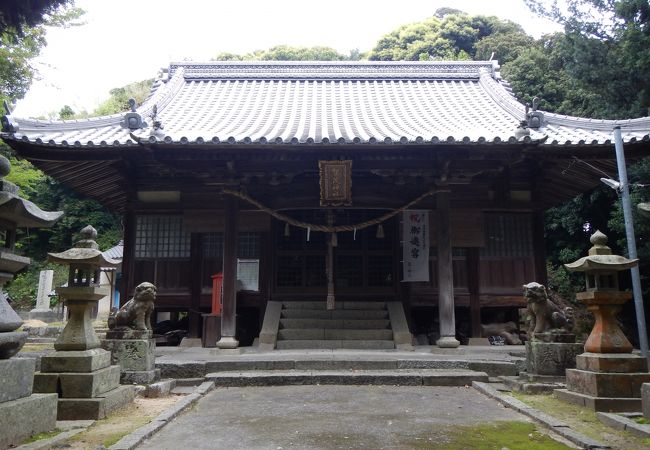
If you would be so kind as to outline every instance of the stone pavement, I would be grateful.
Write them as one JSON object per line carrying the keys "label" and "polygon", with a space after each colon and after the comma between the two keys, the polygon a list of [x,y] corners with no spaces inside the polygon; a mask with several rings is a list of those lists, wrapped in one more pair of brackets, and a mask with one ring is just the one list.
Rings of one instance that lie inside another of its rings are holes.
{"label": "stone pavement", "polygon": [[468,387],[382,386],[276,386],[272,387],[218,388],[199,400],[195,407],[177,418],[138,448],[162,450],[190,449],[269,449],[276,450],[281,448],[318,449],[360,448],[377,449],[444,448],[446,431],[463,424],[471,425],[505,420],[528,421],[526,417],[493,401]]}

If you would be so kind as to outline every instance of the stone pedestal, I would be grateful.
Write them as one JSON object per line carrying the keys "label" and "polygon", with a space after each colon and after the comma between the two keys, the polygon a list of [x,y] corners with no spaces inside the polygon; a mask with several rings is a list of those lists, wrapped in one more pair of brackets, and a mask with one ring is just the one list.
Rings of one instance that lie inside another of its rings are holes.
{"label": "stone pedestal", "polygon": [[159,374],[155,369],[155,341],[152,337],[152,332],[148,330],[144,331],[136,330],[111,330],[107,332],[106,339],[101,341],[102,348],[110,352],[112,364],[121,366],[121,373],[120,380],[122,384],[149,384],[155,381],[159,378]]}
{"label": "stone pedestal", "polygon": [[628,353],[584,353],[576,358],[576,369],[570,369],[566,371],[567,389],[556,390],[555,395],[563,400],[598,411],[610,411],[614,412],[637,411],[641,410],[641,384],[650,382],[650,375],[647,371],[647,360],[640,356]]}
{"label": "stone pedestal", "polygon": [[34,392],[43,393],[59,393],[57,420],[75,420],[102,419],[111,411],[120,407],[134,399],[135,391],[131,386],[120,386],[120,365],[111,365],[111,353],[103,349],[96,348],[83,351],[58,351],[42,357],[41,362],[41,372],[37,372],[34,377]]}
{"label": "stone pedestal", "polygon": [[530,341],[526,343],[526,367],[529,374],[559,377],[564,377],[566,369],[576,367],[576,357],[584,351],[584,346],[580,343]]}
{"label": "stone pedestal", "polygon": [[49,431],[55,428],[56,424],[57,394],[32,394],[35,360],[24,358],[0,359],[0,374],[2,374],[2,382],[0,386],[0,448],[4,448],[17,445],[27,438],[35,434]]}
{"label": "stone pedestal", "polygon": [[[513,390],[530,394],[550,393],[557,389],[565,387],[565,373],[567,368],[576,368],[576,356],[583,352],[583,344],[572,342],[548,342],[533,340],[526,343],[526,372],[521,373],[518,377],[502,377],[504,383]],[[568,341],[575,340],[574,334],[561,334],[556,338],[561,341]]]}

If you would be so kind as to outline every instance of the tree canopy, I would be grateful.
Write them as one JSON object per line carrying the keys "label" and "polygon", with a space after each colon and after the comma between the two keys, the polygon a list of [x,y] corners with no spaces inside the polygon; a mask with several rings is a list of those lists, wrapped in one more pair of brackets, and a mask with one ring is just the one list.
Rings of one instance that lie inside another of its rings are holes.
{"label": "tree canopy", "polygon": [[265,50],[257,50],[251,53],[244,54],[222,53],[216,55],[212,60],[231,61],[338,61],[359,59],[359,54],[358,50],[351,50],[349,55],[344,55],[329,47],[320,46],[308,47],[299,47],[284,45],[278,45]]}
{"label": "tree canopy", "polygon": [[[463,12],[448,8],[443,8],[436,11],[435,15],[421,22],[404,25],[380,38],[376,45],[367,55],[369,60],[455,60],[478,59],[489,59],[491,51],[501,50],[504,55],[494,55],[503,62],[513,57],[507,45],[495,45],[493,49],[488,48],[496,44],[495,37],[500,36],[503,42],[516,43],[523,46],[532,43],[532,39],[516,23],[491,16],[471,16]],[[492,44],[487,45],[481,41],[492,36]]]}

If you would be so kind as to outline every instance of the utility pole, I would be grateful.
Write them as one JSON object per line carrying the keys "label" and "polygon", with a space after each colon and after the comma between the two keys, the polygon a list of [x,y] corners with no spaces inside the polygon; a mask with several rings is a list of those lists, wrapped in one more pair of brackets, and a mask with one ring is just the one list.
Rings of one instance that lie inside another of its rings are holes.
{"label": "utility pole", "polygon": [[[637,259],[637,253],[630,196],[623,144],[620,125],[614,128],[615,146],[619,180],[620,184],[618,188],[621,194],[628,250],[628,259]],[[639,270],[638,265],[631,269],[632,284],[641,354],[648,359],[648,340],[646,328],[645,316]]]}

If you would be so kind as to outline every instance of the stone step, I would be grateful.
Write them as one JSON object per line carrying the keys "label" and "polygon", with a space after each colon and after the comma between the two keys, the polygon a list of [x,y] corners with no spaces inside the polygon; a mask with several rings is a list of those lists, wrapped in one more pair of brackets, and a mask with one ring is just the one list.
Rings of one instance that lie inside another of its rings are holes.
{"label": "stone step", "polygon": [[348,320],[357,319],[369,320],[386,319],[388,318],[388,312],[385,310],[334,310],[330,311],[326,310],[312,310],[290,309],[283,309],[280,317],[290,319],[344,319]]}
{"label": "stone step", "polygon": [[[357,302],[341,301],[336,303],[336,310],[385,310],[386,306],[385,302]],[[283,309],[291,309],[326,310],[326,302],[318,301],[286,301],[281,303],[283,304]]]}
{"label": "stone step", "polygon": [[358,349],[381,350],[395,349],[395,345],[393,340],[278,340],[275,347],[279,350],[298,349]]}
{"label": "stone step", "polygon": [[278,332],[278,340],[344,340],[393,340],[393,335],[392,330],[386,329],[331,329],[322,329],[280,329]]}
{"label": "stone step", "polygon": [[386,329],[390,328],[390,321],[387,319],[312,319],[305,318],[301,319],[280,319],[280,325],[282,329],[312,329],[316,328],[327,329]]}
{"label": "stone step", "polygon": [[220,372],[209,373],[205,376],[207,381],[213,381],[215,386],[228,387],[253,386],[304,385],[320,385],[324,384],[335,385],[387,385],[430,386],[471,386],[473,381],[488,382],[488,377],[487,373],[467,370],[446,370],[424,369],[422,370],[361,370],[349,371],[343,370],[313,371],[291,370]]}
{"label": "stone step", "polygon": [[333,355],[319,357],[311,356],[307,358],[268,358],[260,357],[243,359],[239,356],[228,359],[222,359],[214,361],[159,361],[156,366],[161,369],[163,378],[177,378],[177,386],[197,386],[203,382],[206,373],[229,371],[245,371],[262,370],[266,371],[279,370],[390,370],[441,369],[452,370],[469,370],[489,373],[492,377],[506,375],[513,376],[520,372],[516,364],[509,361],[470,360],[456,359],[407,359],[391,357],[391,353],[387,352],[383,355],[378,353],[370,357],[348,357],[338,358]]}

